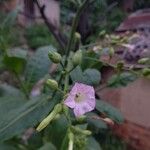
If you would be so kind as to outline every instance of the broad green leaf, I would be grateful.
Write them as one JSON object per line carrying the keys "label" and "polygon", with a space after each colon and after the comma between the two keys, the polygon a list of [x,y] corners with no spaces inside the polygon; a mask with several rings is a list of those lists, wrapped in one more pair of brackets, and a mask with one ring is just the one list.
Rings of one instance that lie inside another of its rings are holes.
{"label": "broad green leaf", "polygon": [[[28,144],[30,148],[30,149],[35,150],[36,150],[42,147],[44,143],[43,142],[43,133],[41,132],[33,132],[29,139],[28,140]],[[26,131],[24,132],[26,133],[31,130],[34,130],[30,128]]]}
{"label": "broad green leaf", "polygon": [[69,141],[67,131],[62,142],[60,150],[64,150],[69,148],[68,147]]}
{"label": "broad green leaf", "polygon": [[10,144],[1,143],[3,144],[0,144],[0,150],[17,150],[17,147],[16,149],[13,145],[12,147]]}
{"label": "broad green leaf", "polygon": [[98,85],[99,84],[101,79],[101,75],[99,71],[95,69],[86,69],[83,74],[83,79],[86,84],[93,85]]}
{"label": "broad green leaf", "polygon": [[52,143],[48,142],[49,143],[44,143],[46,144],[39,149],[37,150],[58,150],[56,148]]}
{"label": "broad green leaf", "polygon": [[89,137],[87,143],[87,145],[86,150],[102,150],[102,148],[101,148],[99,143],[96,141],[94,137]]}
{"label": "broad green leaf", "polygon": [[12,48],[14,49],[9,49],[7,52],[8,56],[12,56],[24,59],[26,60],[27,58],[27,50],[19,48]]}
{"label": "broad green leaf", "polygon": [[61,115],[60,118],[57,119],[53,121],[45,131],[45,134],[48,140],[49,140],[58,148],[56,149],[61,149],[62,143],[65,137],[67,131],[68,125],[68,123],[65,116],[63,115]]}
{"label": "broad green leaf", "polygon": [[101,75],[99,71],[95,69],[86,69],[83,73],[80,67],[79,66],[75,68],[71,73],[71,78],[73,82],[79,82],[84,83],[89,85],[93,85],[94,86],[99,84],[101,79]]}
{"label": "broad green leaf", "polygon": [[24,68],[26,63],[27,51],[24,50],[19,48],[14,48],[16,49],[11,49],[7,51],[7,55],[5,55],[4,59],[3,57],[3,62],[6,68],[7,68],[12,71],[16,73],[20,73],[23,72]]}
{"label": "broad green leaf", "polygon": [[114,75],[109,79],[107,84],[108,84],[109,87],[114,87],[115,88],[127,86],[128,84],[134,81],[135,81],[136,77],[136,76],[130,73],[125,72],[123,73],[122,73],[118,75]]}
{"label": "broad green leaf", "polygon": [[22,72],[24,69],[26,62],[26,60],[22,58],[14,56],[10,56],[6,55],[3,60],[4,63],[6,68],[13,72],[18,73],[16,74],[22,73]]}
{"label": "broad green leaf", "polygon": [[[2,118],[0,124],[0,141],[3,141],[8,139],[23,132],[26,129],[30,127],[33,127],[45,117],[45,115],[47,115],[49,111],[51,111],[54,106],[55,102],[54,100],[49,102],[47,99],[47,96],[38,96],[40,97],[35,97],[32,99],[26,102],[25,103],[25,104],[15,108],[13,106],[13,109],[9,108],[9,111],[6,113],[0,114],[1,115],[0,118]],[[19,101],[24,100],[20,97],[18,97],[17,96],[16,101],[21,100]],[[1,97],[0,100],[0,102],[4,102],[3,97]],[[6,108],[4,106],[1,111],[3,112]],[[7,99],[11,101],[11,98]]]}
{"label": "broad green leaf", "polygon": [[105,114],[110,118],[118,123],[122,123],[124,120],[122,115],[120,111],[111,105],[106,102],[105,102],[101,100],[96,100],[96,109],[100,112]]}
{"label": "broad green leaf", "polygon": [[0,97],[4,96],[8,96],[13,97],[14,96],[23,97],[24,94],[18,89],[14,87],[7,84],[1,84],[0,87]]}
{"label": "broad green leaf", "polygon": [[99,70],[103,65],[101,61],[99,61],[99,55],[97,54],[93,51],[84,51],[83,54],[83,58],[81,68],[84,70],[90,68],[94,68]]}
{"label": "broad green leaf", "polygon": [[83,82],[83,74],[81,68],[78,66],[70,73],[72,81],[75,82]]}
{"label": "broad green leaf", "polygon": [[[23,96],[21,97],[22,96],[18,97],[17,95],[12,96],[8,95],[4,95],[6,96],[0,97],[0,116],[1,120],[5,120],[6,118],[6,116],[5,116],[7,113],[10,113],[16,110],[16,108],[18,108],[25,104],[26,100]],[[8,111],[9,109],[9,112]]]}
{"label": "broad green leaf", "polygon": [[98,118],[98,115],[94,113],[91,112],[87,114],[88,118],[87,117],[87,122],[89,126],[89,127],[94,133],[98,133],[99,131],[99,130],[103,129],[107,129],[107,126],[105,122],[99,119],[93,118],[96,117]]}
{"label": "broad green leaf", "polygon": [[55,47],[49,46],[44,46],[46,47],[42,47],[38,49],[37,49],[36,53],[31,57],[29,59],[27,63],[26,69],[25,72],[26,81],[33,83],[37,82],[37,81],[43,77],[44,77],[44,75],[48,74],[51,63],[48,57],[48,52],[52,50],[57,51],[53,48]]}

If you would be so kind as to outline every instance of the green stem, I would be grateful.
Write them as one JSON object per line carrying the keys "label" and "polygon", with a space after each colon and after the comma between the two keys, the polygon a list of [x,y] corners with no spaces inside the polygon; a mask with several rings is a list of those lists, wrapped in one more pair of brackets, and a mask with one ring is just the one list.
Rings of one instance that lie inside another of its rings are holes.
{"label": "green stem", "polygon": [[65,71],[65,67],[62,61],[61,60],[60,64]]}
{"label": "green stem", "polygon": [[[64,88],[64,92],[65,94],[68,88],[69,82],[69,73],[67,72],[65,76],[65,81]],[[67,65],[67,70],[69,70],[70,66],[69,61]]]}
{"label": "green stem", "polygon": [[[82,12],[86,7],[89,1],[90,0],[85,0],[80,7],[77,12],[75,19],[74,19],[70,35],[70,38],[68,43],[66,52],[65,57],[66,55],[65,60],[65,62],[63,66],[64,70],[67,66],[67,65],[69,54],[70,53],[74,38],[74,36],[78,23],[80,16]],[[66,90],[68,82],[69,77],[70,76],[66,75],[65,82],[65,87],[64,89]],[[60,85],[62,81],[63,77],[63,74],[61,74],[59,81],[58,85],[59,84]],[[56,92],[55,90],[52,95],[52,98],[55,96]]]}
{"label": "green stem", "polygon": [[67,72],[68,74],[72,72],[77,66],[74,67],[68,71]]}
{"label": "green stem", "polygon": [[84,1],[80,7],[79,8],[73,22],[71,31],[69,41],[67,47],[66,53],[65,56],[66,56],[65,61],[65,65],[64,66],[68,65],[67,64],[67,60],[69,55],[69,53],[71,50],[72,45],[74,40],[74,37],[76,30],[79,20],[81,14],[86,7],[89,1],[90,0],[84,0]]}

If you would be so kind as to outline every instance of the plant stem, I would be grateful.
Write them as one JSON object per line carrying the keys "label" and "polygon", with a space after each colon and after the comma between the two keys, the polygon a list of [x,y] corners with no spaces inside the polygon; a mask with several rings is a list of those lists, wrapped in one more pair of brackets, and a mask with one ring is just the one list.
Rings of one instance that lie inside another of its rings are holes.
{"label": "plant stem", "polygon": [[65,67],[62,61],[61,60],[60,64],[65,71]]}
{"label": "plant stem", "polygon": [[65,55],[66,55],[64,67],[65,66],[67,65],[67,61],[69,54],[69,53],[71,50],[74,39],[74,37],[76,30],[79,20],[80,16],[81,15],[83,11],[86,7],[89,1],[90,0],[84,0],[84,1],[80,7],[79,8],[75,17],[73,21],[72,27],[69,40],[66,51]]}
{"label": "plant stem", "polygon": [[[84,0],[84,1],[80,7],[79,8],[77,12],[76,17],[75,17],[73,22],[71,31],[69,41],[66,49],[65,58],[65,62],[63,66],[64,66],[64,70],[66,68],[68,64],[68,60],[69,54],[71,50],[72,45],[74,40],[74,34],[75,34],[79,19],[81,14],[86,7],[90,0]],[[65,84],[64,91],[66,91],[68,84],[69,79],[69,75],[67,74],[65,78]],[[61,83],[63,78],[63,74],[61,74],[58,84],[59,84],[59,87]],[[56,92],[55,90],[52,95],[52,100],[54,96],[55,96]],[[36,4],[37,3],[39,2],[36,0]]]}
{"label": "plant stem", "polygon": [[43,18],[44,21],[48,28],[55,38],[59,44],[62,49],[63,50],[64,50],[66,43],[66,39],[65,35],[61,33],[59,29],[49,20],[45,14],[45,10],[44,12],[46,6],[45,5],[41,6],[38,0],[34,0],[35,4],[36,2],[37,8],[38,8],[42,18]]}

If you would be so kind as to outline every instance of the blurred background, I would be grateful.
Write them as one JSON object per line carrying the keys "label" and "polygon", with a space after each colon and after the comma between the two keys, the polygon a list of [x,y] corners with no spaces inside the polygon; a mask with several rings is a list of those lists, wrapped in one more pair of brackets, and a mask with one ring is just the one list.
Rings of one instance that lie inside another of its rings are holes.
{"label": "blurred background", "polygon": [[[63,53],[67,40],[74,16],[81,1],[79,0],[78,3],[74,0],[34,0],[0,0],[0,81],[1,89],[3,89],[6,83],[15,87],[19,87],[18,81],[9,73],[8,68],[10,69],[15,66],[5,66],[12,61],[3,63],[3,51],[8,50],[13,51],[23,58],[33,56],[35,53],[40,59],[44,59],[43,53],[48,54],[44,48],[47,46],[58,49],[60,53]],[[114,65],[119,60],[123,60],[128,68],[135,66],[136,69],[142,69],[148,66],[140,65],[138,64],[138,60],[146,57],[150,58],[150,0],[95,0],[95,2],[87,7],[80,17],[77,31],[81,36],[81,45],[87,47],[96,51],[100,49],[104,49],[104,54],[99,58]],[[120,110],[125,118],[125,122],[121,125],[117,125],[113,127],[113,130],[109,131],[108,130],[106,135],[104,130],[101,134],[96,136],[96,137],[104,150],[150,150],[150,116],[149,118],[150,110],[150,82],[149,78],[141,77],[126,87],[123,88],[117,85],[118,88],[113,89],[109,88],[99,91],[99,88],[102,88],[105,81],[115,72],[109,67],[104,67],[101,71],[103,79],[97,89],[97,95],[111,104]],[[41,65],[35,69],[39,70],[43,69],[40,74],[36,75],[37,72],[30,78],[27,86],[30,91],[37,93],[41,83],[35,86],[38,80],[47,73],[45,67],[50,65],[46,63],[40,64],[40,60],[36,61]],[[128,43],[117,46],[112,46],[115,50],[115,54],[111,60],[109,58],[105,53],[112,42],[116,42],[120,43],[120,40],[125,37]],[[23,72],[25,80],[28,77],[31,70],[29,68]],[[16,67],[20,68],[17,71],[21,73],[25,65],[23,60],[20,65]],[[55,66],[51,66],[48,72],[53,72],[55,70]],[[31,141],[34,141],[34,137],[31,137]],[[42,48],[41,52],[37,51]],[[28,135],[24,137],[28,139]],[[109,41],[111,37],[111,43]],[[0,95],[2,93],[0,89]]]}

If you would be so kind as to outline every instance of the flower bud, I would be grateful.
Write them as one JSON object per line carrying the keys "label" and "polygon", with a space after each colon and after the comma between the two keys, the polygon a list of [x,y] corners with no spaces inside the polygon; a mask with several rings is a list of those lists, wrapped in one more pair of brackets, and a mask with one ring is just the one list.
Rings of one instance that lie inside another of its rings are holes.
{"label": "flower bud", "polygon": [[81,38],[81,37],[80,33],[76,32],[75,34],[75,38],[78,40],[82,39]]}
{"label": "flower bud", "polygon": [[58,85],[57,81],[52,79],[48,79],[46,82],[46,83],[51,89],[56,90],[58,89]]}
{"label": "flower bud", "polygon": [[112,46],[109,50],[109,56],[112,57],[115,53],[114,48]]}
{"label": "flower bud", "polygon": [[52,112],[40,123],[36,130],[39,132],[44,129],[44,128],[48,126],[48,125],[57,115],[58,114],[62,111],[62,104],[57,104],[54,108]]}
{"label": "flower bud", "polygon": [[137,61],[139,62],[137,63],[141,64],[145,64],[149,62],[150,62],[150,58],[143,58]]}
{"label": "flower bud", "polygon": [[58,53],[54,51],[49,51],[48,55],[50,60],[54,63],[60,63],[61,59],[61,55]]}
{"label": "flower bud", "polygon": [[82,50],[78,50],[74,55],[72,59],[74,66],[80,65],[82,62]]}

